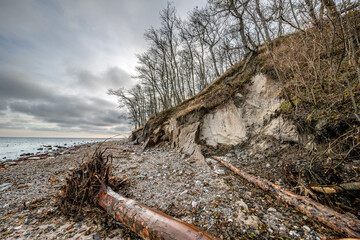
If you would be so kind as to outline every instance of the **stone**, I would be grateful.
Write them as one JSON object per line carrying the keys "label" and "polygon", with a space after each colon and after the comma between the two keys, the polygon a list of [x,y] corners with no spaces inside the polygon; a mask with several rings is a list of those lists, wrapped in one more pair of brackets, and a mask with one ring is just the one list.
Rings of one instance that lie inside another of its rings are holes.
{"label": "stone", "polygon": [[195,201],[193,201],[192,204],[192,208],[197,208],[195,207],[199,204]]}
{"label": "stone", "polygon": [[3,164],[8,166],[12,166],[17,165],[17,163],[12,161],[7,161],[9,162],[4,162]]}
{"label": "stone", "polygon": [[216,169],[215,172],[216,174],[221,175],[225,175],[225,171],[222,169]]}
{"label": "stone", "polygon": [[277,210],[275,208],[271,207],[266,211],[271,212],[277,212]]}
{"label": "stone", "polygon": [[238,214],[237,220],[240,224],[241,225],[246,227],[247,228],[254,229],[258,229],[261,223],[261,222],[257,216],[253,215],[246,216],[242,211],[239,211]]}
{"label": "stone", "polygon": [[37,157],[36,156],[28,158],[28,160],[40,160],[40,157]]}
{"label": "stone", "polygon": [[306,232],[310,232],[312,230],[306,225],[302,226],[302,227]]}
{"label": "stone", "polygon": [[5,184],[0,184],[0,191],[3,191],[8,189],[14,184],[10,183],[3,183]]}
{"label": "stone", "polygon": [[246,203],[241,199],[241,200],[236,202],[236,206],[237,204],[241,209],[242,210],[246,211],[247,213],[249,210],[249,209]]}

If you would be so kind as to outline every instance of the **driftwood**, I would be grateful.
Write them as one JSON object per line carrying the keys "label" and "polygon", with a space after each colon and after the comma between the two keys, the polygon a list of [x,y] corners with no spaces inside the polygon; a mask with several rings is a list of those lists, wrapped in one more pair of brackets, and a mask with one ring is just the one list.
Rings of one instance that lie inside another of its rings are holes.
{"label": "driftwood", "polygon": [[337,232],[344,234],[350,237],[360,237],[360,221],[339,213],[330,208],[320,204],[306,197],[297,195],[267,180],[254,176],[243,171],[237,168],[231,164],[221,159],[216,157],[212,157],[213,159],[218,161],[228,168],[248,181],[258,186],[264,190],[272,193],[275,197],[284,202],[294,207],[301,212],[311,218],[331,228]]}
{"label": "driftwood", "polygon": [[113,217],[122,223],[144,239],[183,240],[187,239],[192,240],[211,240],[216,239],[207,233],[192,225],[169,216],[145,206],[133,200],[124,197],[114,192],[112,189],[118,189],[125,183],[127,179],[120,179],[116,177],[111,177],[111,166],[112,156],[102,157],[105,151],[95,153],[89,160],[81,164],[81,166],[71,171],[65,185],[62,189],[63,191],[59,204],[63,213],[69,215],[78,214],[82,206],[86,205],[99,206],[105,210]]}
{"label": "driftwood", "polygon": [[145,239],[181,240],[212,240],[216,239],[207,233],[192,225],[169,216],[159,211],[150,208],[141,204],[134,200],[126,198],[116,193],[109,187],[107,187],[103,184],[97,197],[97,203],[113,217],[128,227],[137,234]]}
{"label": "driftwood", "polygon": [[360,189],[360,182],[353,182],[349,183],[345,183],[334,186],[310,186],[311,189],[317,192],[323,193],[326,194],[333,194],[342,192],[347,191],[359,191]]}

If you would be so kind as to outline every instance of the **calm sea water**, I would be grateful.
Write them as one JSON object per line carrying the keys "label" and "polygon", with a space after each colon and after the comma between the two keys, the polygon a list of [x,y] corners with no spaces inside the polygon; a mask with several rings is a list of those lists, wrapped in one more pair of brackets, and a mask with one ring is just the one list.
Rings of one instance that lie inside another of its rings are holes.
{"label": "calm sea water", "polygon": [[0,161],[10,160],[15,160],[19,158],[21,154],[32,153],[32,154],[50,152],[57,150],[56,146],[69,147],[89,143],[101,142],[105,140],[100,138],[34,138],[12,137],[0,137]]}

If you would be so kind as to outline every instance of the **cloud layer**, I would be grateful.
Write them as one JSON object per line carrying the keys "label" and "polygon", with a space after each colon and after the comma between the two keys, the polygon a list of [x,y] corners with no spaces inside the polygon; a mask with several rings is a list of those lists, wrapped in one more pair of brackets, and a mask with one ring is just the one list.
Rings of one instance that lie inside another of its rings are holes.
{"label": "cloud layer", "polygon": [[[0,136],[27,136],[106,137],[118,134],[129,134],[131,128],[125,109],[117,109],[115,97],[106,95],[107,89],[129,88],[137,82],[130,77],[134,72],[136,61],[135,54],[140,53],[146,49],[146,44],[143,38],[144,31],[152,25],[156,27],[159,23],[159,12],[167,5],[167,0],[125,0],[121,1],[115,0],[100,1],[96,0],[27,1],[2,0],[0,11]],[[204,5],[207,0],[183,0],[173,2],[183,17],[196,5]]]}

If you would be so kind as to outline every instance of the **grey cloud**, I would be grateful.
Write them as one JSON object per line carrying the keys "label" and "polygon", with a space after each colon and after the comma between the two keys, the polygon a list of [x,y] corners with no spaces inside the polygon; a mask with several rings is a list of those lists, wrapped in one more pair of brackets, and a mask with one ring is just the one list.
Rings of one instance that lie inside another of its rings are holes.
{"label": "grey cloud", "polygon": [[50,92],[40,85],[36,84],[36,80],[25,74],[21,72],[13,71],[6,71],[2,70],[0,73],[0,98],[2,101],[14,99],[24,99],[31,100],[38,99],[51,98]]}
{"label": "grey cloud", "polygon": [[22,126],[18,124],[14,124],[13,122],[8,121],[6,122],[0,123],[0,129],[23,129],[23,127]]}
{"label": "grey cloud", "polygon": [[131,77],[129,73],[117,67],[111,67],[101,74],[97,75],[88,70],[84,69],[68,69],[67,73],[72,77],[76,79],[76,85],[91,90],[102,89],[117,88],[122,87],[129,88],[135,84]]}
{"label": "grey cloud", "polygon": [[[100,1],[96,0],[76,1],[71,0],[53,1],[34,0],[26,1],[2,0],[0,10],[0,130],[13,128],[22,129],[26,126],[36,131],[53,132],[57,129],[70,132],[94,132],[98,133],[129,132],[130,126],[127,115],[120,110],[116,110],[116,102],[110,102],[111,97],[105,95],[108,88],[131,87],[134,83],[129,74],[133,72],[136,61],[135,54],[146,50],[146,44],[143,38],[144,30],[150,27],[159,25],[159,11],[166,6],[168,0],[139,0],[135,1],[127,0],[114,0]],[[196,5],[204,5],[207,0],[175,0],[174,4],[181,15]],[[16,119],[15,115],[26,118],[21,122],[9,121]]]}
{"label": "grey cloud", "polygon": [[120,116],[124,114],[112,109],[112,104],[110,103],[106,105],[97,105],[90,101],[87,101],[81,98],[75,97],[71,98],[67,97],[59,96],[55,100],[42,103],[20,101],[16,101],[9,104],[10,109],[14,112],[24,113],[35,117],[46,122],[53,123],[62,124],[67,127],[72,126],[77,126],[83,124],[90,126],[112,126],[118,124],[127,123]]}
{"label": "grey cloud", "polygon": [[[0,110],[10,109],[12,113],[20,113],[35,117],[35,118],[44,122],[57,124],[58,128],[67,128],[69,129],[81,126],[90,130],[94,128],[99,127],[107,131],[106,127],[111,127],[129,123],[125,113],[115,109],[115,103],[96,97],[87,97],[79,95],[69,94],[65,94],[45,87],[35,81],[29,81],[30,77],[18,72],[8,72],[0,71],[0,98],[1,102],[0,106]],[[13,129],[21,129],[22,127],[15,128],[22,125],[20,124],[12,126],[2,124],[0,128]],[[109,81],[114,81],[117,73],[112,73],[118,71],[112,69],[109,74],[115,76]],[[46,131],[45,128],[38,128],[34,127],[33,130],[38,131]],[[49,128],[48,130],[54,131],[57,128]]]}

